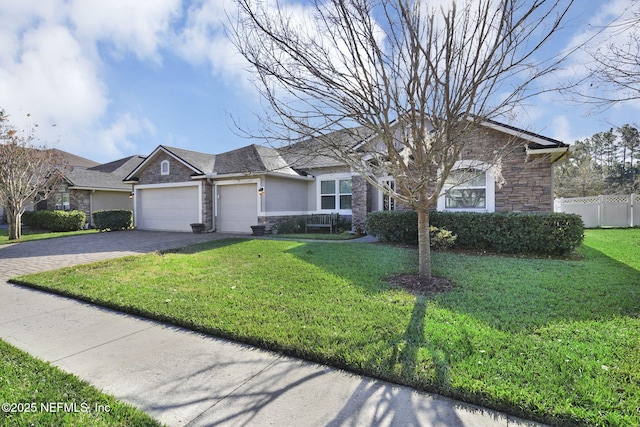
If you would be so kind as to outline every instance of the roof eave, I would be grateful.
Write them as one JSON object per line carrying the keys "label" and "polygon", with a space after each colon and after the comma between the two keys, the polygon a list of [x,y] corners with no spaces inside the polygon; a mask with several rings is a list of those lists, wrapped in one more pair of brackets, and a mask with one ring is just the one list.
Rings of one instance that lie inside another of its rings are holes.
{"label": "roof eave", "polygon": [[132,190],[125,188],[104,187],[84,186],[72,186],[69,188],[76,190],[83,190],[98,191],[96,190],[105,191],[128,192]]}

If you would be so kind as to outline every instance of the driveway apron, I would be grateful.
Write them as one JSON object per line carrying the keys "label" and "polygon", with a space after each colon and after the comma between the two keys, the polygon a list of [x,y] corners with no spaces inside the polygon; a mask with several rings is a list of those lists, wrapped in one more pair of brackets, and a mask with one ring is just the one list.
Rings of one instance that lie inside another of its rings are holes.
{"label": "driveway apron", "polygon": [[0,339],[81,378],[99,389],[135,406],[169,426],[257,425],[304,426],[528,426],[540,425],[490,410],[449,399],[265,351],[62,297],[10,284],[6,281],[13,276],[130,255],[175,248],[229,235],[131,231],[121,231],[68,237],[0,246]]}

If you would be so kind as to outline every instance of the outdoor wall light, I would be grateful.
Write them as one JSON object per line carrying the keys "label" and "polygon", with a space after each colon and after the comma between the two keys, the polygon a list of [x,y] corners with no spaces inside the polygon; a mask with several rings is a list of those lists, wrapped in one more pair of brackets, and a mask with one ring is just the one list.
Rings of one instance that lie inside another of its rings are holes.
{"label": "outdoor wall light", "polygon": [[129,198],[132,199],[134,198],[134,193],[133,191],[129,194]]}
{"label": "outdoor wall light", "polygon": [[260,187],[258,190],[258,194],[262,196],[262,194],[263,196],[265,192],[264,187]]}

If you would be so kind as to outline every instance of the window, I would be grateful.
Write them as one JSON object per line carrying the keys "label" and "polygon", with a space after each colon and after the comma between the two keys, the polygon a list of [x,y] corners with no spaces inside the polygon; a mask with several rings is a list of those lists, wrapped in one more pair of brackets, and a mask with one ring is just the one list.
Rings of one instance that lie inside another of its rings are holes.
{"label": "window", "polygon": [[67,192],[58,192],[54,194],[54,198],[55,208],[57,210],[70,210],[70,204],[69,193]]}
{"label": "window", "polygon": [[163,160],[161,163],[161,175],[169,175],[170,171],[170,167],[169,162],[168,160]]}
{"label": "window", "polygon": [[[382,210],[396,210],[396,203],[394,198],[382,192]],[[395,192],[395,180],[387,180],[382,183]]]}
{"label": "window", "polygon": [[452,171],[447,179],[445,183],[446,192],[445,197],[445,208],[450,209],[486,209],[486,172],[473,168],[464,168]]}
{"label": "window", "polygon": [[352,206],[352,184],[351,179],[334,179],[330,180],[320,180],[320,206],[321,210],[350,210]]}

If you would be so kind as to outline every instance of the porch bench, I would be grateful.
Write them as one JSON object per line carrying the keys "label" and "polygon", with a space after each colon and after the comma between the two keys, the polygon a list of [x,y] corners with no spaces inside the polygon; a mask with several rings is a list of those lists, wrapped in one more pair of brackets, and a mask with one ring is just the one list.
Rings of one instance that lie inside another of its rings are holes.
{"label": "porch bench", "polygon": [[338,213],[334,213],[332,214],[314,214],[309,218],[305,219],[305,233],[309,233],[309,229],[325,228],[329,228],[330,233],[337,232]]}

